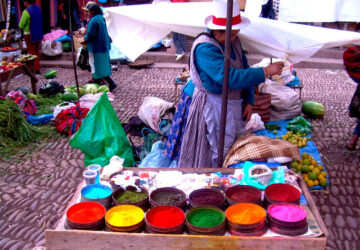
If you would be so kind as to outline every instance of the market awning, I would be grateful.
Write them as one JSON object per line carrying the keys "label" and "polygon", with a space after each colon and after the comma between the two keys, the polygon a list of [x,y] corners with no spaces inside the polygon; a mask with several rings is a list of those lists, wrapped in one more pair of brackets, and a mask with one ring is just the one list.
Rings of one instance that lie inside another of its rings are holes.
{"label": "market awning", "polygon": [[[205,25],[204,20],[211,12],[212,2],[172,3],[162,2],[157,4],[136,5],[106,8],[107,15],[106,19],[109,33],[114,43],[129,59],[133,61],[161,40],[168,34],[173,31],[194,37],[205,30]],[[357,42],[360,42],[360,34],[355,32],[337,30],[298,24],[287,23],[282,21],[246,16],[251,20],[251,24],[239,33],[243,46],[250,51],[255,51],[264,55],[277,58],[286,58],[294,64],[310,57],[321,49],[335,47]],[[243,12],[243,16],[247,15]]]}

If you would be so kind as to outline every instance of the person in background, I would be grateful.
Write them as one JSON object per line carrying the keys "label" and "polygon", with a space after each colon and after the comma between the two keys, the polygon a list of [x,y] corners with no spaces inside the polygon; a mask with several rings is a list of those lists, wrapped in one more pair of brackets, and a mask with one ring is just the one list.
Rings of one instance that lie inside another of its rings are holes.
{"label": "person in background", "polygon": [[344,51],[343,58],[344,64],[346,71],[352,80],[358,84],[349,106],[349,116],[355,118],[356,118],[356,126],[353,132],[353,135],[347,143],[346,148],[351,151],[356,150],[356,146],[359,139],[360,133],[360,45],[355,45]]}
{"label": "person in background", "polygon": [[23,11],[19,26],[23,31],[26,45],[29,53],[37,56],[37,58],[34,62],[34,69],[36,74],[40,74],[40,50],[41,42],[43,38],[43,33],[42,12],[40,7],[35,4],[35,0],[24,0],[24,2],[26,9]]}
{"label": "person in background", "polygon": [[103,13],[99,5],[95,4],[89,5],[89,12],[90,20],[84,39],[84,41],[80,44],[85,45],[86,43],[89,53],[93,53],[94,63],[94,69],[93,78],[96,83],[100,83],[101,79],[104,78],[108,82],[110,91],[114,90],[117,86],[114,82],[110,77],[112,73],[110,65],[110,57],[109,53],[111,40],[107,30],[105,19],[103,17]]}
{"label": "person in background", "polygon": [[[208,28],[207,32],[201,33],[195,40],[192,46],[190,61],[190,78],[195,87],[193,92],[185,130],[182,140],[178,167],[190,167],[203,168],[216,167],[217,163],[220,128],[222,93],[224,74],[225,41],[226,33],[227,0],[214,0],[214,15],[207,17],[205,23]],[[241,17],[237,0],[234,0],[234,5],[232,21],[231,44],[229,79],[229,89],[225,135],[225,155],[233,144],[237,137],[241,136],[245,131],[246,122],[250,119],[254,102],[254,87],[264,82],[266,77],[280,74],[284,65],[282,62],[274,63],[264,68],[250,68],[238,37],[239,30],[244,28],[250,23],[247,18]]]}
{"label": "person in background", "polygon": [[66,30],[70,30],[70,17],[71,19],[72,27],[72,31],[75,31],[81,28],[82,26],[80,22],[80,9],[79,4],[77,0],[59,0],[58,5],[58,19],[61,20],[61,25],[62,29]]}
{"label": "person in background", "polygon": [[[185,56],[186,52],[186,36],[182,34],[174,32],[173,33],[173,40],[176,51],[175,57],[176,55],[176,61],[180,60]],[[171,0],[171,2],[175,3],[182,2],[188,2],[188,0]]]}

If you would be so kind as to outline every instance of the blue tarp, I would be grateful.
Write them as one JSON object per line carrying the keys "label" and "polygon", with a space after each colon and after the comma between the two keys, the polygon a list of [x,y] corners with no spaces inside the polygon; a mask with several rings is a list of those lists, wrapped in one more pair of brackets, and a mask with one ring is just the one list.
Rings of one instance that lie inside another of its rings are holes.
{"label": "blue tarp", "polygon": [[[275,134],[271,131],[269,131],[266,129],[261,130],[256,132],[257,135],[262,136],[267,136],[267,137],[275,139],[275,137],[277,137],[281,138],[281,136],[286,134],[285,133],[289,131],[286,129],[287,123],[288,125],[289,120],[285,121],[273,121],[266,124],[272,124],[279,125],[281,129],[277,129],[277,134]],[[307,153],[311,156],[313,157],[313,159],[317,161],[317,163],[323,166],[323,171],[327,172],[325,167],[321,159],[320,153],[319,152],[316,146],[313,142],[314,141],[307,141],[307,146],[300,148],[299,147],[300,154]],[[264,164],[271,168],[278,168],[276,167],[283,165],[279,163],[269,163],[265,162],[251,161],[257,164]],[[240,162],[229,167],[233,168],[242,168],[244,164],[244,162]],[[324,189],[326,188],[319,185],[309,188],[309,190],[317,190]],[[329,186],[329,178],[327,174],[327,181]],[[307,136],[307,137],[311,137],[311,134]]]}

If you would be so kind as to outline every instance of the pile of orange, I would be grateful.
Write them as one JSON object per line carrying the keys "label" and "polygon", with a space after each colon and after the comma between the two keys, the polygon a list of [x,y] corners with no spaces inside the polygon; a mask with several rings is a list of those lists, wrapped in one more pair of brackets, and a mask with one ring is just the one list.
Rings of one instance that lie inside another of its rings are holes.
{"label": "pile of orange", "polygon": [[323,166],[313,159],[314,158],[307,153],[303,153],[301,156],[301,161],[295,160],[291,163],[291,167],[294,172],[301,174],[308,187],[312,187],[320,185],[320,186],[325,187],[328,185],[327,176],[327,174],[324,170]]}

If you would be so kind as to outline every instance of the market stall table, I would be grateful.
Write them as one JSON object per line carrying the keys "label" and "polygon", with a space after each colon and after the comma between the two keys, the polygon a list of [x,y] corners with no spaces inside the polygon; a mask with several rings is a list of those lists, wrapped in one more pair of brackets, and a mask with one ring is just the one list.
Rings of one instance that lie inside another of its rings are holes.
{"label": "market stall table", "polygon": [[[31,80],[32,91],[35,95],[37,91],[36,88],[36,84],[38,80],[34,74],[34,59],[22,62],[22,65],[15,67],[10,70],[4,71],[0,73],[0,96],[2,96],[9,86],[12,78],[22,74],[25,74],[29,76]],[[5,82],[5,86],[4,87],[2,86],[3,82]]]}
{"label": "market stall table", "polygon": [[[316,206],[303,180],[301,178],[299,183],[303,193],[307,201],[307,205],[303,206],[306,210],[308,214],[307,219],[309,226],[313,231],[313,236],[308,237],[300,236],[295,237],[279,236],[262,237],[254,236],[249,237],[237,236],[222,236],[200,235],[175,234],[171,235],[140,233],[124,233],[101,231],[67,230],[65,228],[66,215],[64,214],[58,223],[55,230],[46,230],[45,235],[47,249],[65,249],[69,248],[78,249],[98,249],[130,248],[175,249],[193,249],[197,248],[208,249],[240,249],[240,248],[253,249],[325,249],[328,232]],[[177,170],[186,173],[205,173],[220,172],[224,174],[234,174],[234,169],[174,169],[154,168],[148,169],[128,168],[134,172],[145,171],[172,171]],[[79,199],[81,189],[84,185],[83,181],[79,186],[70,203],[68,208],[75,204]]]}

